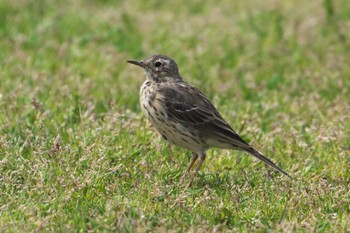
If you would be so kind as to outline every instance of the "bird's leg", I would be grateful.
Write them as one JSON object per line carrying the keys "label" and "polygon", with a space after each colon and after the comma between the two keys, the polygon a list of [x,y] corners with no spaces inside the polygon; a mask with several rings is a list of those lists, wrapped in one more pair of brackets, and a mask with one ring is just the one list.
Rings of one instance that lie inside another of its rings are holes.
{"label": "bird's leg", "polygon": [[206,157],[206,154],[204,153],[202,153],[200,157],[200,160],[195,170],[191,180],[187,187],[189,187],[193,184],[192,183],[198,172]]}
{"label": "bird's leg", "polygon": [[191,162],[189,166],[185,172],[182,178],[184,178],[191,170],[194,164],[198,158],[198,154],[192,153],[192,158]]}

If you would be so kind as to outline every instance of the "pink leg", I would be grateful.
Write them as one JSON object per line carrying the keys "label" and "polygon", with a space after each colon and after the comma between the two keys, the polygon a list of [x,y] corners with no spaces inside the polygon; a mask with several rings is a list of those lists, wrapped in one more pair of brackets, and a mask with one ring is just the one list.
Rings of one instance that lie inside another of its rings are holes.
{"label": "pink leg", "polygon": [[194,164],[198,158],[198,155],[193,153],[192,155],[192,159],[190,164],[185,173],[186,173],[186,174],[190,172]]}
{"label": "pink leg", "polygon": [[192,183],[198,172],[206,157],[206,155],[207,154],[203,153],[200,158],[200,160],[195,170],[191,180],[188,186],[186,187],[190,187],[192,184]]}
{"label": "pink leg", "polygon": [[185,178],[187,175],[188,174],[189,174],[194,164],[198,158],[198,155],[194,153],[192,155],[192,159],[190,164],[187,169],[184,173],[181,179]]}

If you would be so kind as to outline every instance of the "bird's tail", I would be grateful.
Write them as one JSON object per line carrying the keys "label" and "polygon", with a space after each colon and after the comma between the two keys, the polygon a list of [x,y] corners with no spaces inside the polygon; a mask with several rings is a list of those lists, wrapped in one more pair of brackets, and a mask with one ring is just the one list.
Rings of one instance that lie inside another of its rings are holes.
{"label": "bird's tail", "polygon": [[255,157],[272,167],[280,172],[285,175],[292,179],[293,179],[289,174],[279,167],[273,162],[262,154],[256,150],[252,147],[248,147],[250,148],[245,149],[246,151]]}

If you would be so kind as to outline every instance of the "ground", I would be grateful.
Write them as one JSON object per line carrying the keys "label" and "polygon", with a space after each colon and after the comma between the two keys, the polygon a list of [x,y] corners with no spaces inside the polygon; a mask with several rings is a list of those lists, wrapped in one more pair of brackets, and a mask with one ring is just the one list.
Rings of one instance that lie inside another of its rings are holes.
{"label": "ground", "polygon": [[[216,232],[223,231],[246,232],[345,232],[350,230],[350,34],[350,5],[346,0],[286,1],[228,1],[106,1],[1,0],[0,5],[0,225],[0,232]],[[186,188],[186,180],[180,179],[190,161],[190,152],[167,144],[148,123],[142,114],[138,102],[138,90],[145,77],[142,70],[125,62],[130,59],[142,59],[156,53],[168,55],[177,61],[183,79],[197,86],[211,99],[223,116],[242,137],[288,172],[295,180],[289,179],[242,152],[214,149],[210,150],[199,174],[191,188]]]}

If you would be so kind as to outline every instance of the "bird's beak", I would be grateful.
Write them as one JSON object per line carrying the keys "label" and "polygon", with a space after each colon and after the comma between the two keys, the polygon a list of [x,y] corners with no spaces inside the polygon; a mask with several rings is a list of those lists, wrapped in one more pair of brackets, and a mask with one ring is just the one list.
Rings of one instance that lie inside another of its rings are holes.
{"label": "bird's beak", "polygon": [[128,60],[127,62],[141,67],[144,68],[145,66],[145,64],[141,61],[132,60]]}

